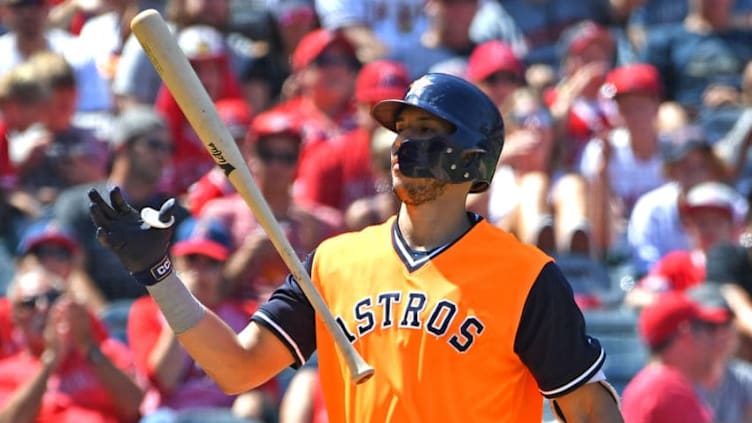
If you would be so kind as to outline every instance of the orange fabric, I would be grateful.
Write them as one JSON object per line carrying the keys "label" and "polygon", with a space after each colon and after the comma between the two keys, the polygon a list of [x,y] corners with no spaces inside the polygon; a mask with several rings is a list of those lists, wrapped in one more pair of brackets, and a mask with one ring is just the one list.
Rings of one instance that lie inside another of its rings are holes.
{"label": "orange fabric", "polygon": [[538,423],[542,418],[542,398],[532,375],[513,350],[515,336],[527,295],[541,269],[550,259],[538,250],[520,243],[512,236],[482,221],[451,247],[417,270],[410,273],[392,247],[391,238],[392,218],[385,224],[325,241],[314,256],[312,277],[334,316],[342,318],[350,334],[357,337],[353,345],[376,371],[370,380],[357,386],[350,383],[347,369],[322,323],[317,320],[317,345],[322,385],[331,422],[406,422],[410,421]]}

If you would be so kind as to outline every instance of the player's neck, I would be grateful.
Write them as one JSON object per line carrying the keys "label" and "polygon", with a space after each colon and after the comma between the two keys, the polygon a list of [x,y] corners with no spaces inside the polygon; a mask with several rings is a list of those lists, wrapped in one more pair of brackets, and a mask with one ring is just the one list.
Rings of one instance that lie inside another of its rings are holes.
{"label": "player's neck", "polygon": [[441,202],[433,202],[417,206],[410,206],[403,204],[400,209],[398,217],[399,228],[409,247],[415,250],[432,250],[456,240],[470,228],[471,224],[468,218],[464,203],[445,204]]}

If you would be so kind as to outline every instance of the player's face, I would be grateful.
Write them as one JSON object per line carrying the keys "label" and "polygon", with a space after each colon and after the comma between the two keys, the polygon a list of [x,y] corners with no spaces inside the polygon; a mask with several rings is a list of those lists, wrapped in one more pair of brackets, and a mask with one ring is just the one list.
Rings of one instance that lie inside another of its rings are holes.
{"label": "player's face", "polygon": [[431,138],[435,136],[449,133],[452,129],[450,124],[422,110],[415,108],[407,108],[399,114],[396,123],[396,128],[398,135],[394,142],[391,154],[393,190],[399,199],[407,205],[416,206],[432,201],[441,196],[447,189],[447,183],[433,178],[411,178],[403,175],[399,170],[398,158],[396,152],[401,144],[406,139],[418,140]]}

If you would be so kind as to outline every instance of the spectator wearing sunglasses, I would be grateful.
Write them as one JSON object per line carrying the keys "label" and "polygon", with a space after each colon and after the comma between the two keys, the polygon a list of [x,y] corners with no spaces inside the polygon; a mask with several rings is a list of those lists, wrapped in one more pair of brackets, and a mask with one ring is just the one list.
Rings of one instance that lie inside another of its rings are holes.
{"label": "spectator wearing sunglasses", "polygon": [[[128,337],[137,368],[148,378],[152,387],[152,393],[145,403],[145,422],[180,421],[180,415],[213,409],[214,418],[234,415],[238,418],[259,419],[263,417],[264,406],[276,404],[274,381],[261,388],[238,395],[227,395],[221,390],[184,350],[162,316],[155,301],[150,296],[144,296],[134,302],[128,317]],[[232,237],[227,227],[217,220],[188,218],[177,228],[176,239],[170,250],[176,272],[180,274],[191,293],[238,332],[243,328],[256,308],[256,303],[252,301],[240,301],[228,295],[223,274],[225,263],[233,250]],[[215,421],[212,417],[206,415],[206,421]]]}
{"label": "spectator wearing sunglasses", "polygon": [[[120,185],[127,197],[136,204],[153,207],[159,205],[171,195],[160,185],[173,151],[172,140],[162,117],[151,108],[143,106],[132,106],[125,110],[115,119],[110,140],[113,152],[110,169],[106,179],[95,182],[93,186],[106,187],[116,184]],[[95,229],[91,224],[85,199],[87,191],[93,184],[81,184],[64,190],[54,204],[52,214],[62,226],[69,228],[85,254],[87,271],[104,297],[108,302],[119,299],[137,298],[145,293],[144,288],[128,282],[131,276],[113,254],[99,243],[96,238]],[[179,222],[188,215],[188,211],[179,205],[176,218]]]}
{"label": "spectator wearing sunglasses", "polygon": [[44,422],[76,421],[97,423],[114,422],[131,422],[138,418],[143,391],[135,381],[136,377],[129,351],[125,345],[111,338],[95,323],[86,307],[64,294],[64,283],[61,278],[40,268],[19,271],[11,283],[8,293],[13,321],[22,347],[19,352],[0,361],[0,372],[3,376],[0,381],[0,420],[11,422],[31,421]]}
{"label": "spectator wearing sunglasses", "polygon": [[17,268],[21,270],[39,266],[63,279],[71,296],[95,312],[101,312],[106,305],[106,301],[97,287],[86,271],[85,264],[85,254],[79,243],[72,235],[70,229],[49,218],[42,218],[31,223],[23,233],[17,249]]}
{"label": "spectator wearing sunglasses", "polygon": [[[387,60],[377,60],[363,66],[358,75],[356,82],[355,96],[358,128],[330,141],[331,148],[319,149],[298,168],[294,192],[295,198],[303,202],[325,205],[335,208],[345,213],[352,203],[362,198],[373,196],[377,192],[376,177],[371,165],[372,139],[379,125],[370,115],[370,111],[375,104],[386,99],[400,98],[407,89],[410,81],[407,70],[401,63]],[[390,153],[386,152],[383,158],[387,159]]]}
{"label": "spectator wearing sunglasses", "polygon": [[297,46],[291,58],[293,73],[283,96],[286,100],[282,103],[281,107],[294,115],[302,129],[302,141],[300,155],[301,164],[319,148],[327,149],[330,145],[329,141],[356,128],[355,111],[353,97],[355,82],[360,66],[353,44],[342,34],[321,29],[317,29],[305,35]]}
{"label": "spectator wearing sunglasses", "polygon": [[[236,191],[220,166],[215,166],[189,187],[185,200],[187,206],[193,216],[198,216],[206,203],[212,199],[224,196]],[[246,136],[252,120],[252,111],[248,104],[245,100],[237,98],[219,100],[214,104],[221,119],[233,138],[242,155],[247,155],[248,149]]]}
{"label": "spectator wearing sunglasses", "polygon": [[[302,135],[300,124],[295,115],[284,109],[277,108],[257,115],[254,119],[249,132],[250,150],[248,164],[260,190],[286,234],[291,244],[301,258],[321,241],[339,232],[342,226],[342,216],[340,212],[330,207],[295,202],[291,191],[300,155]],[[200,217],[216,219],[230,228],[237,249],[228,260],[226,271],[230,292],[241,297],[265,300],[277,286],[281,284],[289,271],[263,229],[258,223],[241,196],[237,193],[209,201],[202,210]]]}

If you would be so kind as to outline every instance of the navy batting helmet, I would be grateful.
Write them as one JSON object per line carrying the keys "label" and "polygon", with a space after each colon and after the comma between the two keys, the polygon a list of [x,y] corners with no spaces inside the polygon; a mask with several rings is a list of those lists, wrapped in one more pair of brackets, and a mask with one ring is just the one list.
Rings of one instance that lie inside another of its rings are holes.
{"label": "navy batting helmet", "polygon": [[[450,134],[431,139],[429,143],[409,140],[403,141],[404,151],[398,151],[401,172],[403,168],[412,170],[403,173],[408,176],[419,177],[431,177],[451,183],[473,181],[470,192],[484,192],[488,187],[494,174],[504,141],[504,127],[501,115],[496,105],[481,91],[471,83],[459,77],[438,73],[429,73],[414,81],[401,100],[385,100],[376,104],[371,111],[372,116],[385,127],[396,132],[395,122],[398,115],[405,107],[416,107],[453,125],[454,130]],[[403,161],[410,161],[410,166],[403,166]]]}

